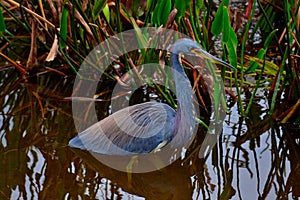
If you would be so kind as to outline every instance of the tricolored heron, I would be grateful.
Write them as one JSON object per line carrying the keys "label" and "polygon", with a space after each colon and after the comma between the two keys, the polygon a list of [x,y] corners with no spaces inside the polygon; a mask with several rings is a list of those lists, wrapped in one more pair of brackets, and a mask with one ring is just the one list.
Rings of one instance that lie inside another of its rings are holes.
{"label": "tricolored heron", "polygon": [[107,117],[91,126],[69,141],[69,146],[81,149],[109,155],[119,155],[142,154],[149,153],[161,148],[177,136],[176,141],[172,142],[176,147],[180,147],[182,142],[182,138],[191,135],[191,130],[195,122],[193,111],[192,90],[189,80],[185,73],[180,61],[180,55],[184,54],[203,57],[226,66],[233,68],[232,66],[206,52],[195,42],[189,39],[180,39],[171,46],[171,65],[173,69],[173,75],[175,86],[178,106],[176,111],[167,104],[151,101],[127,107],[120,110]]}

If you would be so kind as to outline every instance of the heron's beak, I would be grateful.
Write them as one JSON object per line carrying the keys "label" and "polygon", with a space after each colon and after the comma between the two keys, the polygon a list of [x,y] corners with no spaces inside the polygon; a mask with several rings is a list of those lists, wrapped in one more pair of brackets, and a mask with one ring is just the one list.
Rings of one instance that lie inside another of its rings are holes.
{"label": "heron's beak", "polygon": [[214,63],[223,65],[224,66],[234,69],[236,69],[236,68],[224,61],[212,55],[205,51],[200,48],[194,48],[190,50],[190,51],[195,54],[194,55],[199,57],[201,58],[205,58],[209,60]]}

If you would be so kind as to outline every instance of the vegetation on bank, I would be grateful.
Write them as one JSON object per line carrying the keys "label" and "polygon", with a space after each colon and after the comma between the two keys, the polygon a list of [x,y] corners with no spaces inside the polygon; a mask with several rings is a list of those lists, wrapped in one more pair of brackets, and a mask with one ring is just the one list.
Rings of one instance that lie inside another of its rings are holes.
{"label": "vegetation on bank", "polygon": [[[222,77],[230,80],[235,91],[239,111],[242,116],[249,116],[255,96],[260,88],[266,88],[270,111],[269,115],[283,123],[290,122],[299,122],[300,91],[299,72],[299,28],[300,14],[298,1],[263,1],[249,0],[246,10],[240,10],[238,5],[244,2],[231,3],[227,0],[222,1],[217,5],[214,1],[192,0],[188,1],[178,0],[140,0],[136,1],[130,0],[106,1],[108,0],[88,1],[83,0],[61,1],[40,0],[32,1],[22,1],[9,0],[0,2],[1,13],[0,18],[1,46],[0,51],[2,70],[14,66],[20,73],[21,79],[39,72],[48,73],[56,73],[62,76],[73,76],[86,56],[95,46],[109,37],[126,30],[144,27],[163,27],[181,32],[189,36],[202,45],[204,49],[211,52],[219,49],[214,46],[218,43],[221,50],[222,58],[238,68],[237,74],[227,74],[224,67],[221,71]],[[155,52],[147,50],[147,54],[131,55],[131,65],[126,55],[118,58],[118,62],[125,70],[147,61],[147,57],[155,56]],[[247,100],[242,96],[248,90],[251,94]],[[249,77],[253,80],[248,82]]]}

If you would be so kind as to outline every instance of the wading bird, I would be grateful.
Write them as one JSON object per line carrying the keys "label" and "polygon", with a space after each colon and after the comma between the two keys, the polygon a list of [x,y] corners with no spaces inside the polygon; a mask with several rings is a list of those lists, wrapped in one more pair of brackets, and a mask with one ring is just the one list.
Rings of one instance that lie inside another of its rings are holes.
{"label": "wading bird", "polygon": [[127,107],[120,110],[107,117],[91,126],[69,141],[69,146],[98,153],[110,155],[120,155],[143,154],[152,152],[160,149],[172,141],[175,148],[179,148],[183,146],[182,142],[191,137],[195,123],[192,94],[192,89],[189,81],[180,62],[180,55],[183,54],[205,58],[229,67],[234,68],[234,67],[204,51],[197,43],[189,39],[179,39],[171,48],[171,65],[173,69],[173,77],[175,85],[178,106],[176,111],[167,104],[151,101]]}

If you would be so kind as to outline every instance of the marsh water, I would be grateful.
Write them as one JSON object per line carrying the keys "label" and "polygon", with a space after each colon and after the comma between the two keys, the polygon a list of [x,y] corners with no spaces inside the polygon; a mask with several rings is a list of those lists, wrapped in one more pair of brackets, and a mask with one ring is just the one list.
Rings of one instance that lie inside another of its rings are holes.
{"label": "marsh water", "polygon": [[[245,200],[260,199],[298,199],[300,195],[300,129],[299,124],[280,124],[278,120],[270,117],[270,99],[268,95],[268,85],[259,89],[255,97],[254,103],[247,118],[242,117],[238,111],[238,104],[226,93],[228,110],[223,126],[223,130],[215,146],[205,159],[201,158],[189,151],[187,157],[176,161],[162,169],[146,173],[134,173],[118,171],[103,164],[88,152],[70,148],[68,144],[69,140],[78,134],[74,122],[74,117],[72,113],[72,103],[71,98],[75,76],[67,76],[56,71],[63,71],[65,66],[50,66],[58,70],[45,70],[25,79],[17,70],[1,61],[0,78],[0,199],[106,199],[130,199],[134,200],[145,199],[195,199],[241,199]],[[110,91],[114,83],[105,83],[101,89],[103,99],[108,100],[96,102],[97,117],[99,121],[110,114],[110,94],[105,92]],[[253,90],[249,86],[242,95],[243,103],[247,103]],[[199,130],[198,141],[192,144],[201,145],[201,139],[205,133]],[[279,107],[274,111],[278,113],[285,111]],[[237,92],[233,86],[232,92],[236,96]],[[262,36],[258,35],[257,41],[261,41]],[[250,77],[254,83],[256,77]],[[143,91],[137,95],[144,95]],[[237,8],[242,6],[237,3]]]}
{"label": "marsh water", "polygon": [[[67,77],[59,76],[55,73],[40,74],[24,81],[14,69],[7,68],[0,72],[0,111],[0,153],[1,157],[0,168],[0,199],[219,199],[291,199],[300,197],[300,187],[299,158],[300,154],[299,133],[299,126],[291,124],[287,125],[278,125],[275,120],[268,117],[268,102],[263,89],[259,91],[249,118],[242,118],[237,111],[237,104],[233,101],[229,101],[229,111],[224,122],[223,129],[217,144],[206,159],[191,158],[188,163],[180,159],[165,168],[153,172],[132,174],[112,169],[97,160],[87,152],[73,149],[67,146],[69,140],[77,134],[73,121],[71,100],[65,98],[72,95],[74,77]],[[98,102],[97,107],[103,117],[108,113],[109,102]],[[250,98],[245,94],[245,99]]]}

